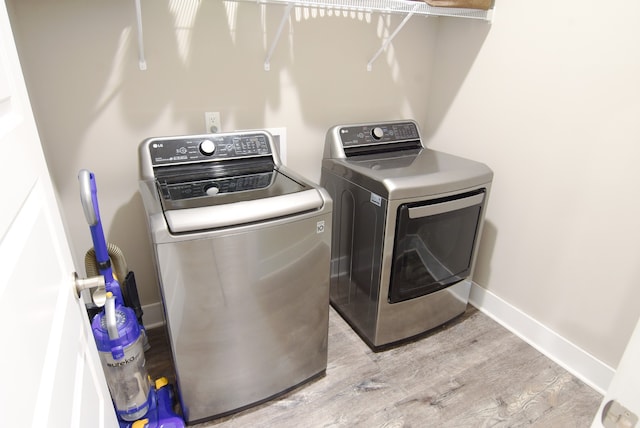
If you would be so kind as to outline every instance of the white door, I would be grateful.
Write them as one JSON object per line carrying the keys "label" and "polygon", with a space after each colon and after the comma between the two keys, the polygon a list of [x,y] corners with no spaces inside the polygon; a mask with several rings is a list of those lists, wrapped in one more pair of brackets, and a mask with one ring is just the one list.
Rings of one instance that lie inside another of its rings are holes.
{"label": "white door", "polygon": [[613,379],[592,424],[592,428],[610,427],[623,428],[640,427],[640,320],[639,320],[619,364]]}
{"label": "white door", "polygon": [[0,11],[0,185],[1,191],[0,214],[0,366],[2,377],[0,384],[0,427],[118,427],[117,421],[83,305],[75,295],[73,280],[74,268],[51,181],[44,158],[28,98],[8,18],[5,2],[1,0]]}

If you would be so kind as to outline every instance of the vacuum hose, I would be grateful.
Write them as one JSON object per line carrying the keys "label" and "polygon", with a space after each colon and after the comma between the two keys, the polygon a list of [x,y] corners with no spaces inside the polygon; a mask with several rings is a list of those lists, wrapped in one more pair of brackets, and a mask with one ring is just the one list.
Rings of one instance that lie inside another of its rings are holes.
{"label": "vacuum hose", "polygon": [[[129,271],[124,255],[121,249],[112,243],[107,243],[107,250],[115,278],[120,284],[123,284],[127,274]],[[85,255],[85,268],[87,277],[97,276],[100,275],[98,264],[96,257],[95,248],[90,248]]]}
{"label": "vacuum hose", "polygon": [[[141,326],[143,325],[142,317],[143,312],[137,291],[137,287],[134,273],[129,270],[122,250],[113,243],[106,243],[108,258],[110,263],[114,278],[120,286],[120,291],[124,301],[122,303],[133,310],[138,321]],[[95,248],[90,248],[85,255],[85,270],[88,277],[101,275],[98,262],[96,256]],[[142,328],[144,350],[148,350],[150,346],[145,330]],[[95,314],[99,312],[99,308],[95,308]]]}

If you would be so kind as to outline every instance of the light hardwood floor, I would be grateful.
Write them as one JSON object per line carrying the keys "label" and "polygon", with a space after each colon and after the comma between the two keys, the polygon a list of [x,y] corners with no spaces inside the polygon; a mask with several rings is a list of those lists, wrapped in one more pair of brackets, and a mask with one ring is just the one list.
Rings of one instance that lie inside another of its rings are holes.
{"label": "light hardwood floor", "polygon": [[[589,427],[603,397],[475,308],[470,306],[464,315],[419,340],[383,352],[373,353],[334,310],[330,309],[328,364],[326,375],[272,401],[227,417],[195,425],[199,428],[212,427],[310,427],[406,427]],[[152,377],[165,376],[175,380],[163,329],[149,331],[152,348],[146,355],[149,372]]]}

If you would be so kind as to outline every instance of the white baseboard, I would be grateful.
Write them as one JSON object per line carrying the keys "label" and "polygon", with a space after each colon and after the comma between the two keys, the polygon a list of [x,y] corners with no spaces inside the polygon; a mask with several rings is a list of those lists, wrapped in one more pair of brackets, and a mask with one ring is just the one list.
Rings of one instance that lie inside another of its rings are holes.
{"label": "white baseboard", "polygon": [[148,305],[142,305],[143,315],[143,323],[146,330],[150,329],[163,326],[165,322],[164,317],[164,313],[161,301]]}
{"label": "white baseboard", "polygon": [[487,290],[472,282],[470,300],[471,304],[519,337],[556,363],[601,394],[605,394],[613,377],[615,370],[572,343],[542,324]]}

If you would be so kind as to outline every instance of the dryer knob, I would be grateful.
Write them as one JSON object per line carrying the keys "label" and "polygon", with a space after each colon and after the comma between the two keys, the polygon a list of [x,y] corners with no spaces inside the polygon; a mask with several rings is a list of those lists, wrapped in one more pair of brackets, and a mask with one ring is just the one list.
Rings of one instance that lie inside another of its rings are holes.
{"label": "dryer knob", "polygon": [[384,131],[379,127],[375,127],[371,132],[372,135],[374,139],[379,140],[384,136]]}
{"label": "dryer knob", "polygon": [[208,156],[212,155],[215,151],[216,147],[214,142],[210,140],[203,140],[199,145],[199,149],[202,154]]}

